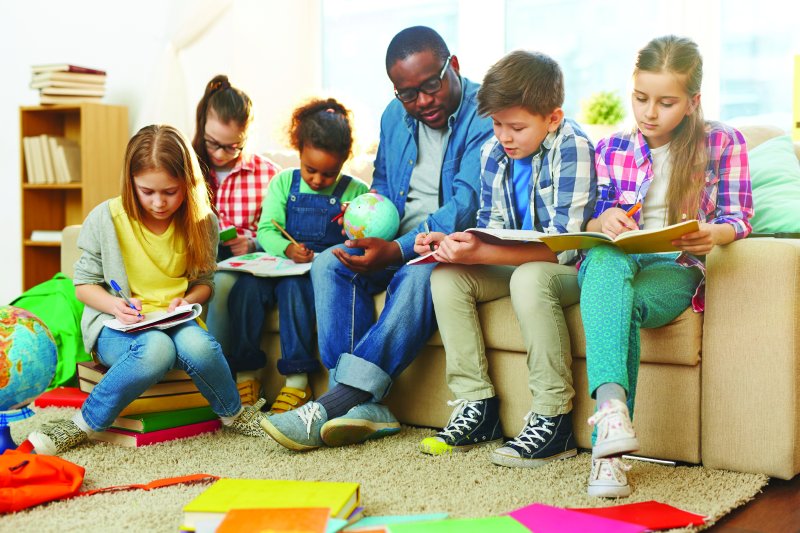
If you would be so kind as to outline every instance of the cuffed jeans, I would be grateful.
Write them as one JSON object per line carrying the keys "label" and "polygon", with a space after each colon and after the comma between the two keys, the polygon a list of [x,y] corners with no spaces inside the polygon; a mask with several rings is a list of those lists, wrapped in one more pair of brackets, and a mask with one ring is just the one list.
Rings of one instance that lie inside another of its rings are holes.
{"label": "cuffed jeans", "polygon": [[119,413],[148,388],[159,381],[171,368],[179,368],[187,372],[201,393],[208,401],[214,412],[221,417],[235,416],[241,409],[241,399],[218,342],[194,321],[189,321],[165,330],[151,329],[136,333],[127,333],[103,327],[96,344],[96,354],[102,364],[110,368],[84,402],[81,413],[84,420],[92,431],[102,431],[109,427]]}
{"label": "cuffed jeans", "polygon": [[441,264],[432,272],[431,287],[439,330],[446,352],[446,371],[448,384],[456,397],[471,400],[485,399],[496,395],[489,376],[483,336],[477,310],[477,303],[496,300],[510,295],[526,349],[529,372],[529,387],[533,397],[531,410],[538,414],[553,416],[571,412],[574,393],[572,381],[570,341],[563,308],[578,302],[580,293],[577,282],[576,267],[544,262],[532,262],[520,266],[464,265]]}
{"label": "cuffed jeans", "polygon": [[[320,353],[323,364],[332,369],[332,384],[340,383],[352,386],[371,393],[376,401],[380,401],[388,392],[393,379],[411,363],[436,329],[436,324],[430,290],[430,275],[435,265],[402,266],[365,274],[356,274],[339,261],[330,248],[317,256],[312,264],[311,275],[314,288]],[[385,305],[379,316],[375,317],[374,295],[386,290]],[[342,247],[351,254],[361,251]]]}

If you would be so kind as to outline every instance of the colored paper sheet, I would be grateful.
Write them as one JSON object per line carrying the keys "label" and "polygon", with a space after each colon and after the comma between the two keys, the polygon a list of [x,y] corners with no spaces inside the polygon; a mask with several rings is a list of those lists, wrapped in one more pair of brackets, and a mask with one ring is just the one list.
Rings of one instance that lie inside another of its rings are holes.
{"label": "colored paper sheet", "polygon": [[345,519],[331,518],[328,520],[327,527],[325,533],[336,533],[343,530],[343,528],[347,525],[348,521]]}
{"label": "colored paper sheet", "polygon": [[590,514],[539,504],[533,504],[512,512],[508,514],[529,530],[538,533],[584,533],[588,531],[595,533],[641,533],[647,529],[640,525],[597,516]]}
{"label": "colored paper sheet", "polygon": [[705,524],[705,517],[685,511],[667,504],[651,500],[651,501],[597,508],[572,508],[571,510],[641,525],[651,530],[661,530],[691,526],[697,526]]}
{"label": "colored paper sheet", "polygon": [[495,533],[530,533],[527,528],[509,516],[445,520],[422,522],[409,522],[388,526],[388,532],[393,533],[484,533],[488,532]]}
{"label": "colored paper sheet", "polygon": [[431,514],[399,515],[374,516],[365,517],[344,529],[347,533],[354,533],[369,529],[375,529],[380,530],[384,526],[403,523],[428,521],[443,520],[448,518],[448,513],[435,513]]}

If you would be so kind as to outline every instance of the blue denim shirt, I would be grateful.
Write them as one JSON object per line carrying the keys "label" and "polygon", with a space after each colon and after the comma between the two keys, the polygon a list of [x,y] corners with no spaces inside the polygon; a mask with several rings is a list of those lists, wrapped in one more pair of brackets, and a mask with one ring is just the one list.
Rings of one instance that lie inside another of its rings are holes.
{"label": "blue denim shirt", "polygon": [[[462,77],[462,97],[459,108],[448,120],[450,133],[442,164],[440,182],[439,209],[426,218],[431,231],[439,231],[447,234],[475,226],[480,187],[480,152],[482,145],[493,135],[492,120],[478,116],[476,96],[479,85]],[[411,176],[418,157],[418,130],[419,122],[408,115],[400,101],[395,98],[386,108],[381,118],[380,139],[371,188],[390,199],[396,206],[402,219]],[[413,250],[416,234],[426,231],[423,222],[416,228],[394,239],[400,246],[404,261],[408,261],[416,255]]]}

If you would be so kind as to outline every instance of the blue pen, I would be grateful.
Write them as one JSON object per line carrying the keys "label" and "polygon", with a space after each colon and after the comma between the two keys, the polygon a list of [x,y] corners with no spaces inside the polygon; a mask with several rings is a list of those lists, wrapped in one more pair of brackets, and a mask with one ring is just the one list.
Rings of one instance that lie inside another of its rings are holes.
{"label": "blue pen", "polygon": [[120,287],[114,279],[110,280],[110,284],[112,288],[117,294],[121,298],[126,302],[129,307],[137,312],[138,317],[142,318],[141,312],[140,314],[137,309],[133,304],[122,292]]}

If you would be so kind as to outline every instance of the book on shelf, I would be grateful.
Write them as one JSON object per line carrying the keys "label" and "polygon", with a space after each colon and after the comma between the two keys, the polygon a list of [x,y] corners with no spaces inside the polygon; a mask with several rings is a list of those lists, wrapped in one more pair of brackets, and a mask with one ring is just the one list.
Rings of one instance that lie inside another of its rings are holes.
{"label": "book on shelf", "polygon": [[217,481],[185,506],[183,527],[193,528],[200,521],[211,519],[235,509],[288,508],[329,508],[331,517],[347,519],[360,503],[360,487],[358,483],[346,482],[252,479],[234,479],[224,478]]}
{"label": "book on shelf", "polygon": [[209,406],[172,410],[122,416],[118,417],[112,422],[110,427],[139,433],[146,433],[215,419],[217,416]]}
{"label": "book on shelf", "polygon": [[104,81],[99,82],[69,81],[42,79],[38,79],[30,82],[29,87],[32,89],[75,89],[79,90],[83,89],[96,91],[99,90],[104,91],[105,84]]}
{"label": "book on shelf", "polygon": [[56,183],[67,183],[80,182],[81,171],[80,166],[81,155],[80,154],[80,146],[76,141],[62,137],[48,137],[51,153],[53,158],[56,176]]}
{"label": "book on shelf", "polygon": [[31,184],[36,183],[37,176],[34,167],[34,155],[32,152],[33,149],[31,145],[31,137],[23,137],[23,156],[25,165],[26,177],[26,182]]}
{"label": "book on shelf", "polygon": [[56,179],[55,168],[53,158],[51,153],[49,139],[47,135],[43,134],[39,136],[39,145],[43,159],[45,174],[45,183],[50,184],[56,183]]}
{"label": "book on shelf", "polygon": [[104,96],[105,92],[105,88],[102,86],[78,88],[70,87],[49,87],[40,88],[40,95],[56,95],[79,96]]}
{"label": "book on shelf", "polygon": [[144,315],[145,320],[131,324],[124,324],[117,319],[108,320],[104,322],[105,326],[118,331],[129,332],[136,332],[154,328],[162,330],[167,329],[184,322],[194,319],[202,313],[202,306],[197,303],[177,306],[173,311],[153,311]]}
{"label": "book on shelf", "polygon": [[144,433],[136,432],[113,428],[100,432],[94,432],[90,435],[90,439],[115,444],[126,447],[140,447],[173,440],[195,436],[216,431],[221,427],[221,422],[218,418],[190,424]]}
{"label": "book on shelf", "polygon": [[106,75],[106,71],[97,69],[66,63],[54,63],[52,64],[46,64],[32,65],[31,70],[33,74],[45,72],[65,72],[80,73],[98,75]]}
{"label": "book on shelf", "polygon": [[[77,363],[76,368],[77,375],[79,379],[83,379],[97,383],[105,375],[108,370],[106,366],[94,361],[84,361]],[[191,377],[182,369],[174,368],[168,371],[158,383],[178,381],[191,381]]]}
{"label": "book on shelf", "polygon": [[278,277],[298,275],[302,275],[308,273],[311,268],[311,263],[296,263],[289,259],[276,257],[264,252],[256,252],[230,258],[220,262],[216,265],[218,270],[228,270],[233,271],[246,272],[258,277]]}
{"label": "book on shelf", "polygon": [[30,237],[30,241],[35,242],[62,242],[62,230],[33,230]]}
{"label": "book on shelf", "polygon": [[68,104],[91,103],[100,103],[103,97],[99,96],[74,96],[52,95],[40,95],[39,102],[44,105],[53,104],[63,104],[68,105]]}
{"label": "book on shelf", "polygon": [[94,74],[70,72],[63,72],[49,71],[49,72],[34,73],[31,79],[30,87],[36,89],[49,86],[62,86],[67,83],[72,84],[79,84],[82,86],[103,86],[106,81],[106,74]]}

